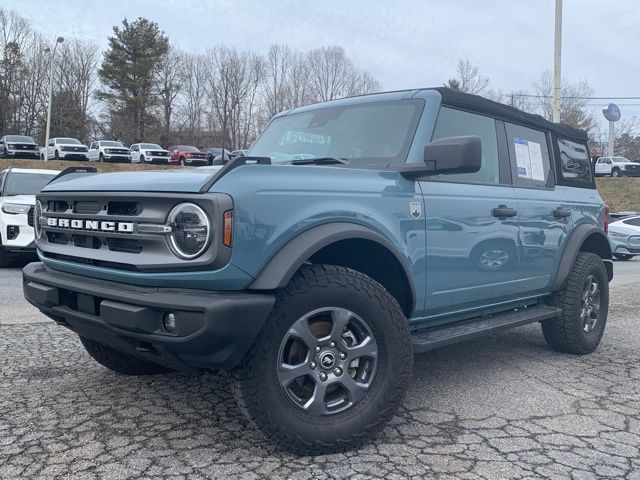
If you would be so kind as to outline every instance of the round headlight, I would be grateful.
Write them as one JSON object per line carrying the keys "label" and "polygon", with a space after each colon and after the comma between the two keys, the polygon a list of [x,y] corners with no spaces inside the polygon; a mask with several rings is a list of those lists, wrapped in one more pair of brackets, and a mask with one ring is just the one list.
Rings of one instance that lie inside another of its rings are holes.
{"label": "round headlight", "polygon": [[185,259],[193,259],[201,255],[209,245],[211,237],[211,224],[206,214],[203,209],[196,205],[191,203],[182,203],[173,208],[169,214],[168,219],[168,224],[172,227],[172,231],[169,236],[169,243],[174,254]]}
{"label": "round headlight", "polygon": [[36,200],[33,216],[33,226],[35,233],[36,239],[40,239],[42,231],[40,220],[42,213],[42,205],[40,200]]}

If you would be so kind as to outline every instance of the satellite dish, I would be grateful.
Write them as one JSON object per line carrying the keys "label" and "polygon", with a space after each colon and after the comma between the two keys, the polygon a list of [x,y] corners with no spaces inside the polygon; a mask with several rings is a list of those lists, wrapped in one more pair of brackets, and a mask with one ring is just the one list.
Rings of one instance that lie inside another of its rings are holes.
{"label": "satellite dish", "polygon": [[611,122],[615,122],[621,119],[621,113],[619,108],[616,104],[610,103],[606,109],[603,109],[603,113],[606,119]]}

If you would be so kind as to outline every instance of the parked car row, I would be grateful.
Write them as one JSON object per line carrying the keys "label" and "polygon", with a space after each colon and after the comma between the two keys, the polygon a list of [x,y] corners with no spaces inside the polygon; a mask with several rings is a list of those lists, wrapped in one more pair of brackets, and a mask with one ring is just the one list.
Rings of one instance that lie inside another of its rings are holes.
{"label": "parked car row", "polygon": [[220,165],[238,156],[246,155],[246,150],[237,150],[231,151],[218,147],[206,147],[200,148],[189,145],[175,145],[165,149],[158,144],[148,143],[135,143],[128,148],[119,141],[107,140],[100,140],[92,142],[89,146],[83,145],[78,139],[63,137],[56,137],[49,140],[47,147],[39,148],[33,137],[17,135],[6,135],[0,139],[0,158],[21,158],[57,160],[82,160],[105,162],[143,163],[169,164],[194,166],[205,165]]}

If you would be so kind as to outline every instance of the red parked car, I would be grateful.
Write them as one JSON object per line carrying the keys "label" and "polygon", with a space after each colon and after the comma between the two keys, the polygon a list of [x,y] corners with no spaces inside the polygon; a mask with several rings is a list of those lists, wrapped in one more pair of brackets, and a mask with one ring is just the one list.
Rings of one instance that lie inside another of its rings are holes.
{"label": "red parked car", "polygon": [[178,163],[181,165],[207,165],[208,161],[207,154],[201,151],[197,148],[193,146],[183,145],[178,145],[169,147],[170,157],[170,163]]}

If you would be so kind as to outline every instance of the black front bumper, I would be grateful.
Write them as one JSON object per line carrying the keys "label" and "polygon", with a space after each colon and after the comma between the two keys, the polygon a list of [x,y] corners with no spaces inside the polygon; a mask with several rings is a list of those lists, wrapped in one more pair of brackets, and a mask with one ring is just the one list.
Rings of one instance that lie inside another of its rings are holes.
{"label": "black front bumper", "polygon": [[[199,371],[211,369],[230,369],[238,364],[259,333],[275,301],[274,295],[239,292],[218,292],[137,286],[93,279],[52,270],[37,262],[27,265],[23,270],[23,287],[25,298],[57,323],[67,327],[82,336],[90,338],[124,352],[176,369],[186,371]],[[175,333],[168,333],[163,326],[163,317],[171,311],[176,317]]]}
{"label": "black front bumper", "polygon": [[0,248],[6,256],[10,258],[18,257],[31,257],[35,259],[37,258],[36,249],[35,245],[33,242],[26,246],[0,245]]}

